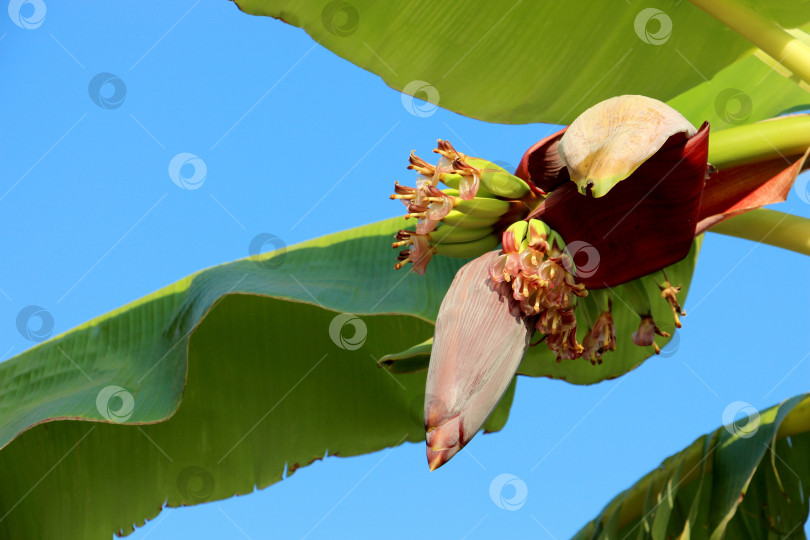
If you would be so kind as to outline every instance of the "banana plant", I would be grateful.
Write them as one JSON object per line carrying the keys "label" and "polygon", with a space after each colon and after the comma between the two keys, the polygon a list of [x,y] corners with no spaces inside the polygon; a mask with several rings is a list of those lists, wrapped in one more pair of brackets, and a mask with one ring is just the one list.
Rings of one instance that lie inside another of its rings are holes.
{"label": "banana plant", "polygon": [[[705,231],[738,236],[810,255],[810,220],[760,207],[784,201],[805,162],[810,144],[810,116],[792,113],[806,108],[810,68],[810,6],[777,0],[752,7],[735,0],[668,0],[656,9],[631,2],[627,9],[580,0],[559,4],[471,2],[264,0],[236,0],[243,12],[280,18],[305,29],[320,44],[376,74],[405,94],[433,85],[446,109],[491,122],[571,124],[529,148],[515,171],[458,151],[449,141],[438,140],[436,165],[411,153],[407,167],[417,173],[415,185],[395,184],[392,198],[405,204],[407,215],[316,239],[285,250],[207,269],[0,363],[0,469],[7,472],[0,487],[0,536],[107,538],[113,531],[124,536],[168,506],[199,504],[263,488],[328,455],[353,456],[408,442],[425,442],[429,467],[443,466],[481,430],[498,431],[507,421],[516,374],[590,384],[623,375],[660,351],[676,328],[689,325],[683,309]],[[639,531],[657,539],[709,530],[713,539],[741,532],[785,531],[808,516],[800,486],[782,480],[775,459],[784,459],[806,479],[807,398],[800,396],[763,414],[762,440],[772,446],[771,454],[751,451],[750,444],[719,432],[700,440],[612,502],[580,533],[583,538]],[[741,119],[718,106],[717,87],[733,88],[761,104]],[[328,328],[333,346],[327,355],[309,339],[299,339],[294,352],[266,346],[306,332],[315,324]],[[726,485],[721,503],[708,503],[710,485]],[[222,369],[223,359],[240,358],[239,370]],[[755,511],[763,497],[775,501],[764,513]],[[463,29],[447,29],[448,16],[464,22]],[[53,493],[67,493],[66,504],[52,505]],[[364,344],[364,363],[356,360],[358,339]],[[607,25],[628,32],[593,32]],[[754,456],[741,464],[737,451]]]}
{"label": "banana plant", "polygon": [[[669,306],[672,328],[682,328],[681,284],[671,282],[666,268],[686,258],[697,235],[733,216],[770,204],[784,201],[798,173],[804,168],[808,150],[781,163],[777,172],[759,166],[783,153],[778,147],[761,160],[730,168],[728,161],[709,162],[709,123],[696,128],[678,112],[656,99],[631,95],[611,98],[584,111],[572,124],[529,148],[514,176],[487,161],[462,154],[441,139],[435,152],[441,156],[436,167],[411,154],[408,167],[418,172],[415,189],[396,184],[394,198],[407,204],[406,218],[418,218],[414,231],[399,230],[393,248],[409,247],[401,252],[395,269],[409,261],[416,273],[423,274],[433,254],[480,257],[460,269],[439,310],[427,381],[425,416],[427,455],[431,470],[443,465],[471,440],[500,400],[537,333],[536,345],[543,342],[559,363],[584,358],[593,366],[609,362],[635,345],[661,353],[656,337],[670,338],[653,316],[652,305]],[[634,307],[636,330],[617,334],[612,306],[616,302]],[[715,138],[714,151],[722,153],[729,140],[736,141],[737,131],[729,130]],[[438,190],[439,181],[451,188]],[[501,249],[491,252],[500,239]],[[450,223],[442,223],[454,211]]]}

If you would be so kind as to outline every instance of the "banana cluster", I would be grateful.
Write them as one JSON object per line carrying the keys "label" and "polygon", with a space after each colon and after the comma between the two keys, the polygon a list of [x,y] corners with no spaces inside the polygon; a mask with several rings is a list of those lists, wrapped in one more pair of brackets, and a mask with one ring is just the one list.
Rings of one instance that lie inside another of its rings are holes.
{"label": "banana cluster", "polygon": [[[441,155],[437,165],[431,165],[411,152],[408,168],[418,173],[416,187],[404,186],[397,182],[391,199],[401,200],[407,208],[406,219],[416,218],[415,230],[400,230],[392,247],[401,250],[394,268],[399,269],[411,262],[415,273],[423,274],[433,254],[462,258],[474,258],[498,247],[501,234],[508,224],[524,218],[539,202],[538,197],[523,180],[511,174],[504,169],[484,159],[468,156],[456,150],[448,141],[439,140],[434,152]],[[439,190],[439,182],[447,187]]]}

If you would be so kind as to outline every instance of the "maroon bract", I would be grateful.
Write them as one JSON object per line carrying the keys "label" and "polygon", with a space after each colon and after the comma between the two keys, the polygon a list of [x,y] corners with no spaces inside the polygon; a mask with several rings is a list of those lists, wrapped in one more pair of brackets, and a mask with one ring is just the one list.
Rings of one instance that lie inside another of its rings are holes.
{"label": "maroon bract", "polygon": [[[651,273],[683,259],[688,253],[695,235],[701,199],[707,172],[709,126],[706,122],[689,140],[676,134],[656,153],[625,179],[619,182],[604,196],[596,198],[581,194],[574,183],[569,181],[554,189],[529,217],[542,220],[559,233],[567,244],[581,242],[595,249],[599,256],[599,263],[590,274],[577,280],[590,289],[617,285]],[[529,174],[528,183],[536,176],[547,180],[548,176],[541,170]],[[545,164],[551,160],[537,160]]]}
{"label": "maroon bract", "polygon": [[766,205],[785,201],[798,174],[807,168],[808,149],[803,155],[796,156],[780,157],[761,162],[742,165],[717,171],[710,175],[704,190],[698,220],[696,234],[704,232],[714,225],[728,218]]}
{"label": "maroon bract", "polygon": [[569,128],[565,127],[559,131],[543,139],[531,147],[523,156],[514,174],[526,181],[535,192],[544,195],[570,180],[567,168],[559,155],[558,148],[559,141]]}

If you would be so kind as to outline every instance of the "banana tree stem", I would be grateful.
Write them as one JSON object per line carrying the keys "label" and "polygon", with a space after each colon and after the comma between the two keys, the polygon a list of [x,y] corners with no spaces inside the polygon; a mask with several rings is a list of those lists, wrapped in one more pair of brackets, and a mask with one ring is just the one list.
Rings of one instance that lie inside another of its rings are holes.
{"label": "banana tree stem", "polygon": [[768,160],[802,155],[810,145],[810,115],[801,114],[776,118],[765,121],[712,132],[709,143],[709,162],[719,169],[723,169]]}
{"label": "banana tree stem", "polygon": [[761,49],[805,82],[810,84],[810,47],[788,33],[778,25],[766,19],[747,7],[743,6],[739,0],[688,0],[693,4],[736,32]]}
{"label": "banana tree stem", "polygon": [[810,255],[810,219],[768,209],[757,209],[728,219],[712,227],[709,232],[717,233],[742,238],[775,246],[794,251],[806,255]]}

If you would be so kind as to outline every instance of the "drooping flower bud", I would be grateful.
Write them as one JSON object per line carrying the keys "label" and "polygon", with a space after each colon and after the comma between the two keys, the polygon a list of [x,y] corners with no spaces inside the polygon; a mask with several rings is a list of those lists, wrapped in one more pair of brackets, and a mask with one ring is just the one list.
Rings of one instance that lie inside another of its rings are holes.
{"label": "drooping flower bud", "polygon": [[425,421],[428,462],[432,470],[444,464],[473,438],[495,407],[509,384],[528,346],[533,329],[510,296],[508,284],[494,282],[489,276],[489,267],[497,256],[497,252],[490,252],[462,267],[456,275],[442,303],[438,314],[426,386]]}

